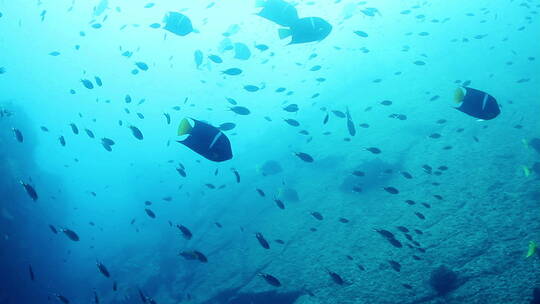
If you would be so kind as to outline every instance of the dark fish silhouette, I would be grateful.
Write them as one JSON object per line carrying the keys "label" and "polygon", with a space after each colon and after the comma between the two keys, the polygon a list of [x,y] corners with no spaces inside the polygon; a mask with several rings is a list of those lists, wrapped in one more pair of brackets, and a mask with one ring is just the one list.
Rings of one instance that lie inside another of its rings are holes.
{"label": "dark fish silhouette", "polygon": [[29,268],[29,272],[30,278],[32,281],[35,281],[35,277],[32,266],[30,264],[28,270]]}
{"label": "dark fish silhouette", "polygon": [[20,183],[23,187],[27,193],[33,201],[37,201],[38,199],[38,195],[36,191],[33,186],[32,186],[21,181],[20,182]]}
{"label": "dark fish silhouette", "polygon": [[74,241],[79,241],[80,239],[78,235],[73,231],[69,229],[65,228],[61,229],[61,231],[62,232],[71,240]]}
{"label": "dark fish silhouette", "polygon": [[98,269],[105,277],[110,278],[110,273],[104,264],[98,261],[96,261],[96,266],[97,264]]}
{"label": "dark fish silhouette", "polygon": [[191,231],[186,227],[182,225],[176,225],[179,230],[180,230],[182,234],[185,239],[189,240],[191,239],[193,235]]}
{"label": "dark fish silhouette", "polygon": [[270,245],[261,233],[257,232],[256,235],[256,237],[262,247],[266,249],[270,249]]}
{"label": "dark fish silhouette", "polygon": [[261,277],[269,284],[276,287],[280,287],[281,286],[281,282],[275,277],[269,274],[265,273],[259,273],[257,274]]}

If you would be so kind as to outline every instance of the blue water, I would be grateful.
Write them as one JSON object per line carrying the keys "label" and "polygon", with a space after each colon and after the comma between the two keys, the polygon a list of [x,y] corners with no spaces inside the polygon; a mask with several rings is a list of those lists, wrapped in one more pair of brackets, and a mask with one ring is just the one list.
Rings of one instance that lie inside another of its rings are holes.
{"label": "blue water", "polygon": [[[540,63],[540,1],[299,1],[292,3],[299,17],[321,17],[332,27],[329,35],[311,42],[288,45],[291,38],[279,39],[278,30],[286,28],[256,14],[263,9],[251,1],[119,1],[0,1],[0,303],[310,303],[534,303],[533,290],[540,287],[540,259],[530,242],[540,242]],[[178,142],[177,127],[185,116],[217,126],[232,122],[222,132],[231,142],[233,159],[214,163]],[[501,114],[485,122],[455,109],[454,92],[458,86],[476,88],[496,98]],[[183,37],[165,29],[165,16],[174,11],[189,18],[193,26]],[[176,226],[188,227],[193,236],[187,239]],[[235,106],[249,109],[249,115],[237,114]],[[139,129],[144,139],[135,138],[130,126]],[[109,278],[97,268],[98,261],[109,271]],[[258,232],[269,243],[266,249],[256,236]],[[264,278],[264,274],[279,280],[279,287]],[[101,144],[103,137],[114,141],[114,146]],[[68,238],[71,230],[80,240]]]}

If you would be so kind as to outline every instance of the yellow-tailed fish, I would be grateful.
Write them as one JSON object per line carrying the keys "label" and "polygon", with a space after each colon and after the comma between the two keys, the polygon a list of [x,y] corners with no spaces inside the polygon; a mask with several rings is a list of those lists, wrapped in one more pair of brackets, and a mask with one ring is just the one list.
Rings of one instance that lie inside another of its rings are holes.
{"label": "yellow-tailed fish", "polygon": [[532,241],[530,241],[528,246],[528,250],[526,255],[525,258],[528,258],[534,255],[537,251],[537,246],[536,242]]}

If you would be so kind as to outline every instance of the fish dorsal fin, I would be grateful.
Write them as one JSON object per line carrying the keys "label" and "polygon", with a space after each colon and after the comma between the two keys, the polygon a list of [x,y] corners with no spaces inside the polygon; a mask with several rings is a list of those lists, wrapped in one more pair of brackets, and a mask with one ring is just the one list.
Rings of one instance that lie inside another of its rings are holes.
{"label": "fish dorsal fin", "polygon": [[193,127],[191,125],[187,118],[184,118],[180,123],[178,129],[178,136],[180,136],[185,135],[190,133]]}
{"label": "fish dorsal fin", "polygon": [[465,94],[463,89],[459,87],[455,89],[454,95],[454,99],[455,103],[459,103],[463,101]]}

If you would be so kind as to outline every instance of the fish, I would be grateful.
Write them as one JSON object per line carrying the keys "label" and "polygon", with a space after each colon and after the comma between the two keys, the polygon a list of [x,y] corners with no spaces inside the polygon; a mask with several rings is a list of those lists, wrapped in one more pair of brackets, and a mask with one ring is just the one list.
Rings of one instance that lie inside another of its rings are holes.
{"label": "fish", "polygon": [[394,187],[388,186],[390,187],[384,187],[383,189],[387,192],[391,194],[398,194],[399,192],[399,190]]}
{"label": "fish", "polygon": [[294,127],[296,127],[300,126],[300,124],[297,120],[293,119],[284,119],[285,122],[290,125]]}
{"label": "fish", "polygon": [[483,120],[489,120],[493,119],[499,115],[501,111],[496,99],[491,95],[483,91],[467,87],[458,87],[455,92],[454,97],[455,102],[459,104],[455,109],[468,115]]}
{"label": "fish", "polygon": [[390,244],[397,248],[401,248],[403,247],[402,243],[398,240],[396,239],[394,234],[387,230],[381,229],[375,229],[375,231],[385,238]]}
{"label": "fish", "polygon": [[240,183],[241,179],[238,171],[233,168],[231,168],[231,170],[235,176],[236,182],[239,183]]}
{"label": "fish", "polygon": [[132,99],[130,95],[128,94],[127,94],[124,99],[125,101],[125,103],[131,103],[132,101]]}
{"label": "fish", "polygon": [[358,177],[362,177],[365,176],[365,172],[357,170],[356,170],[352,172],[352,174]]}
{"label": "fish", "polygon": [[242,70],[238,68],[230,68],[223,71],[222,70],[222,74],[225,74],[231,76],[236,76],[241,74],[242,72]]}
{"label": "fish", "polygon": [[193,235],[191,231],[186,227],[182,225],[176,225],[176,227],[180,230],[182,234],[185,239],[189,240],[191,239]]}
{"label": "fish", "polygon": [[196,250],[191,250],[193,251],[183,251],[178,254],[187,260],[197,260],[203,263],[207,263],[208,261],[207,257],[202,253]]}
{"label": "fish", "polygon": [[282,109],[287,112],[291,112],[293,113],[298,111],[299,109],[298,105],[296,104],[290,104],[288,105]]}
{"label": "fish", "polygon": [[321,41],[327,37],[330,33],[332,29],[332,25],[331,25],[325,20],[319,17],[305,17],[297,20],[293,23],[289,25],[289,28],[278,29],[278,34],[280,39],[284,39],[288,37],[293,37],[289,43],[290,44],[296,44],[312,42],[317,41]]}
{"label": "fish", "polygon": [[156,217],[155,213],[151,210],[147,208],[145,208],[145,211],[148,216],[153,219],[157,218]]}
{"label": "fish", "polygon": [[263,52],[269,49],[269,47],[267,45],[263,44],[257,44],[256,43],[255,48],[261,51],[262,52]]}
{"label": "fish", "polygon": [[24,138],[21,131],[19,129],[13,128],[12,129],[12,130],[14,134],[16,140],[21,143],[24,141]]}
{"label": "fish", "polygon": [[110,278],[110,273],[104,264],[98,261],[96,261],[96,264],[100,273],[102,273],[106,278]]}
{"label": "fish", "polygon": [[115,145],[115,143],[112,139],[108,138],[102,138],[101,141],[104,144],[111,146]]}
{"label": "fish", "polygon": [[64,296],[60,294],[54,294],[54,296],[63,303],[65,304],[69,304],[70,303],[69,299]]}
{"label": "fish", "polygon": [[217,128],[220,129],[222,131],[229,131],[235,128],[236,126],[236,124],[231,122],[226,122],[228,123],[223,123]]}
{"label": "fish", "polygon": [[348,107],[347,106],[346,112],[347,124],[347,128],[350,135],[351,136],[355,136],[356,132],[355,126],[353,121],[352,120],[351,115],[350,115]]}
{"label": "fish", "polygon": [[275,277],[267,273],[258,273],[257,275],[261,277],[269,284],[276,287],[280,287],[281,286],[281,282]]}
{"label": "fish", "polygon": [[138,292],[142,302],[145,303],[147,303],[148,299],[144,294],[142,290],[139,288],[138,287]]}
{"label": "fish", "polygon": [[100,77],[96,76],[94,76],[95,81],[98,86],[101,87],[102,85],[102,81]]}
{"label": "fish", "polygon": [[144,71],[147,71],[149,67],[148,66],[146,63],[142,62],[135,62],[135,65],[140,69]]}
{"label": "fish", "polygon": [[275,202],[278,207],[279,208],[283,210],[284,208],[285,210],[285,206],[284,204],[281,200],[277,199],[274,199]]}
{"label": "fish", "polygon": [[344,112],[337,110],[332,110],[331,112],[337,117],[342,118],[346,118],[346,114]]}
{"label": "fish", "polygon": [[23,187],[28,195],[34,202],[38,200],[39,197],[38,196],[37,192],[34,187],[29,184],[25,183],[22,181],[20,181],[20,183]]}
{"label": "fish", "polygon": [[55,234],[59,233],[58,232],[57,229],[53,226],[52,225],[48,225],[51,231]]}
{"label": "fish", "polygon": [[401,268],[401,264],[393,260],[388,260],[388,262],[393,269],[397,272],[400,272]]}
{"label": "fish", "polygon": [[100,303],[98,295],[96,291],[92,292],[94,293],[94,302],[95,304],[99,304]]}
{"label": "fish", "polygon": [[263,190],[257,188],[256,190],[258,194],[262,197],[265,197],[265,194]]}
{"label": "fish", "polygon": [[113,291],[117,291],[118,289],[117,282],[115,281],[114,280],[113,285],[112,287]]}
{"label": "fish", "polygon": [[413,177],[411,174],[405,171],[402,171],[400,172],[403,177],[407,179],[412,179]]}
{"label": "fish", "polygon": [[72,130],[72,131],[75,135],[79,134],[79,130],[77,126],[73,123],[71,123],[70,126]]}
{"label": "fish", "polygon": [[369,36],[368,35],[367,33],[363,31],[357,30],[358,31],[354,31],[354,34],[358,35],[357,36],[365,38]]}
{"label": "fish", "polygon": [[335,283],[339,285],[343,285],[345,282],[342,277],[338,274],[332,271],[327,270],[327,271],[331,278]]}
{"label": "fish", "polygon": [[31,265],[28,266],[28,267],[30,279],[33,281],[35,281],[35,275],[33,269]]}
{"label": "fish", "polygon": [[170,12],[165,15],[163,21],[165,24],[164,29],[176,35],[181,36],[185,36],[195,31],[194,30],[191,20],[185,15],[181,13],[177,12]]}
{"label": "fish", "polygon": [[535,255],[537,252],[538,247],[536,242],[532,241],[529,241],[527,253],[526,252],[525,258],[529,258]]}
{"label": "fish", "polygon": [[258,241],[262,247],[266,249],[270,249],[270,245],[261,233],[257,232],[255,235]]}
{"label": "fish", "polygon": [[180,123],[178,129],[178,136],[188,135],[185,139],[177,141],[203,157],[214,162],[222,162],[232,159],[233,156],[230,142],[227,136],[217,128],[204,122],[193,119],[184,118]]}
{"label": "fish", "polygon": [[389,100],[384,100],[379,103],[382,105],[388,106],[392,105],[393,102]]}
{"label": "fish", "polygon": [[66,146],[66,142],[64,136],[60,136],[59,139],[59,141],[62,146]]}
{"label": "fish", "polygon": [[324,118],[323,120],[323,124],[326,124],[328,122],[329,118],[329,114],[327,113]]}
{"label": "fish", "polygon": [[319,220],[323,220],[323,217],[321,213],[314,211],[316,212],[310,212],[310,213],[315,219]]}
{"label": "fish", "polygon": [[305,162],[311,163],[315,161],[314,160],[312,156],[306,153],[302,152],[295,152],[294,154],[300,159]]}
{"label": "fish", "polygon": [[182,177],[186,177],[187,175],[184,168],[180,167],[175,169],[177,170],[177,171]]}
{"label": "fish", "polygon": [[169,125],[171,123],[171,119],[170,114],[166,113],[162,114],[165,116],[167,124]]}
{"label": "fish", "polygon": [[112,152],[112,148],[111,145],[109,145],[104,142],[101,143],[105,150],[109,152]]}
{"label": "fish", "polygon": [[256,3],[256,7],[262,7],[262,10],[257,13],[257,15],[275,23],[282,26],[290,26],[295,23],[298,19],[298,13],[296,9],[292,4],[287,2],[283,0],[258,0]]}
{"label": "fish", "polygon": [[230,107],[230,110],[239,115],[249,115],[251,113],[249,109],[245,107],[241,106],[233,106],[235,107]]}
{"label": "fish", "polygon": [[379,148],[373,147],[367,147],[369,148],[365,148],[365,150],[370,152],[374,154],[380,154],[382,152]]}
{"label": "fish", "polygon": [[70,240],[75,241],[75,242],[80,240],[79,236],[72,230],[66,228],[62,228],[64,229],[59,230],[64,233]]}
{"label": "fish", "polygon": [[93,132],[94,131],[88,130],[90,129],[85,129],[86,134],[91,138],[95,138],[95,136]]}
{"label": "fish", "polygon": [[257,86],[253,85],[245,85],[244,88],[246,91],[251,92],[255,92],[261,89]]}
{"label": "fish", "polygon": [[142,133],[137,127],[133,126],[129,126],[129,127],[132,132],[133,136],[139,140],[143,140],[144,138],[143,134]]}
{"label": "fish", "polygon": [[339,222],[344,223],[349,223],[350,221],[346,218],[340,217],[338,220]]}
{"label": "fish", "polygon": [[237,105],[237,101],[235,99],[231,98],[226,98],[226,99],[229,103],[233,105]]}
{"label": "fish", "polygon": [[85,88],[89,89],[93,89],[94,87],[93,83],[90,80],[86,79],[81,79],[81,82]]}
{"label": "fish", "polygon": [[409,232],[409,229],[403,226],[396,226],[396,228],[402,232],[406,233]]}
{"label": "fish", "polygon": [[234,43],[234,53],[235,51],[234,57],[235,59],[244,60],[248,60],[251,56],[251,52],[246,44],[237,42],[238,43]]}
{"label": "fish", "polygon": [[197,49],[194,53],[194,58],[195,64],[197,69],[199,69],[202,63],[203,59],[203,55],[202,51],[198,50]]}
{"label": "fish", "polygon": [[223,63],[223,59],[219,56],[214,54],[212,54],[207,57],[213,62],[218,64]]}

